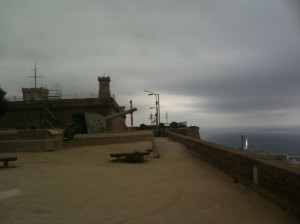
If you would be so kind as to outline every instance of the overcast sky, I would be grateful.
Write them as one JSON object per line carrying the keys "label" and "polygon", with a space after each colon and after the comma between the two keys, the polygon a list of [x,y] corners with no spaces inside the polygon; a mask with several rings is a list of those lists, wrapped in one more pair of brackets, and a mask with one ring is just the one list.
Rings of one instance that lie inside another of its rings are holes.
{"label": "overcast sky", "polygon": [[155,104],[155,96],[148,96],[143,90],[149,90],[160,94],[161,122],[166,122],[166,113],[168,113],[168,121],[187,121],[189,125],[197,125],[201,128],[216,127],[277,126],[300,125],[300,5],[298,0],[175,0],[46,0],[28,0],[24,1],[8,0],[0,0],[0,85],[7,93],[7,97],[22,96],[21,87],[34,87],[34,79],[26,77],[33,75],[33,64],[37,62],[39,78],[37,84],[49,88],[59,83],[64,97],[77,97],[92,96],[98,93],[98,76],[109,75],[111,79],[111,90],[119,104],[128,107],[130,99],[138,110],[135,114],[135,126],[142,123],[150,124],[149,115],[155,111],[148,108]]}

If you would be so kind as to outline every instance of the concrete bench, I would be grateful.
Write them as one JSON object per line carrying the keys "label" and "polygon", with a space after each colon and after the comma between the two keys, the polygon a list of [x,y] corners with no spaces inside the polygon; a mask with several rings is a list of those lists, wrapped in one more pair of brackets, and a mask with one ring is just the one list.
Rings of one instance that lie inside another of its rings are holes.
{"label": "concrete bench", "polygon": [[8,166],[9,161],[16,161],[17,159],[17,157],[3,157],[1,158],[0,156],[0,163],[2,161],[5,168],[9,167]]}
{"label": "concrete bench", "polygon": [[144,160],[144,156],[149,155],[150,155],[150,153],[149,151],[143,152],[136,151],[132,153],[114,153],[110,154],[110,157],[116,158],[116,160],[119,160],[134,163],[143,162]]}

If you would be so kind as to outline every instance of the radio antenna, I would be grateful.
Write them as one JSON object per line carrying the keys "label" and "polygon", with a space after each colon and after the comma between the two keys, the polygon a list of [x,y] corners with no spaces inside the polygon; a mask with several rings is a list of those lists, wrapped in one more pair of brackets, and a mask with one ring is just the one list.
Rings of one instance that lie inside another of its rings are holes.
{"label": "radio antenna", "polygon": [[34,67],[33,72],[34,70],[34,76],[28,76],[26,77],[34,78],[35,82],[35,88],[37,88],[37,78],[43,78],[43,76],[37,76],[37,72],[38,68],[37,69],[36,63],[34,63]]}

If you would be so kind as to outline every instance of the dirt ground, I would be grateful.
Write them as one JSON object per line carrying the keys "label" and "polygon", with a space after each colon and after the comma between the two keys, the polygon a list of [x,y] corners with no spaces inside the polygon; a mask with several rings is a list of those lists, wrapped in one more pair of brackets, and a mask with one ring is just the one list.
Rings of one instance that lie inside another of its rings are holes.
{"label": "dirt ground", "polygon": [[144,142],[70,148],[53,152],[29,153],[17,153],[18,161],[11,163],[13,167],[5,169],[1,167],[0,172],[0,224],[9,224],[25,223],[36,224],[47,223],[65,224],[134,223],[164,224],[171,223],[231,223],[248,224],[299,223],[299,218],[281,208],[267,199],[237,183],[220,171],[192,156],[180,143],[174,142],[166,138],[156,138],[155,141],[161,158],[147,158],[144,163],[131,164],[112,161],[109,155],[111,153],[150,149],[152,143]]}

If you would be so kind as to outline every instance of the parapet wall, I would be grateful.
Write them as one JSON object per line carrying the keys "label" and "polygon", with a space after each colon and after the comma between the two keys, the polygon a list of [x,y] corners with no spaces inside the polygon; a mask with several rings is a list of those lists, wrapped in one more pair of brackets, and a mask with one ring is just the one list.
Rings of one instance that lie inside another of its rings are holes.
{"label": "parapet wall", "polygon": [[59,130],[34,129],[29,129],[27,130],[12,130],[0,131],[0,152],[32,152],[53,151],[62,149],[63,145],[63,132]]}
{"label": "parapet wall", "polygon": [[203,160],[220,169],[233,178],[235,182],[239,182],[251,188],[269,198],[280,205],[296,214],[300,217],[300,167],[284,161],[279,161],[273,158],[256,154],[252,152],[244,151],[221,145],[199,140],[174,133],[170,131],[166,131],[165,136],[182,143],[184,145],[190,150],[193,155]]}
{"label": "parapet wall", "polygon": [[84,146],[112,144],[130,143],[132,142],[145,141],[152,142],[154,141],[154,137],[151,131],[133,131],[131,132],[107,133],[84,134],[76,134],[74,137],[73,142],[73,146],[75,147]]}
{"label": "parapet wall", "polygon": [[190,137],[197,139],[200,139],[199,127],[194,126],[192,127],[176,128],[168,128],[164,130],[167,131],[168,131],[182,135]]}

